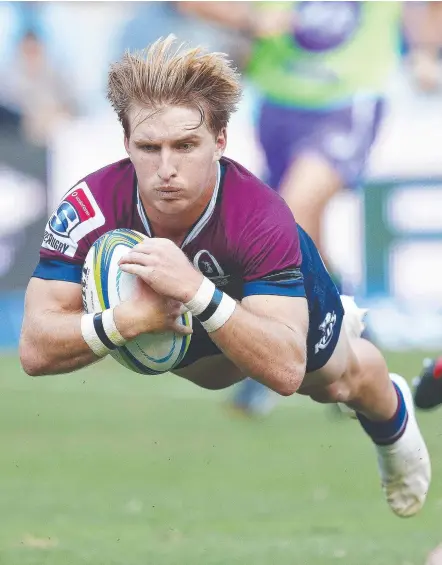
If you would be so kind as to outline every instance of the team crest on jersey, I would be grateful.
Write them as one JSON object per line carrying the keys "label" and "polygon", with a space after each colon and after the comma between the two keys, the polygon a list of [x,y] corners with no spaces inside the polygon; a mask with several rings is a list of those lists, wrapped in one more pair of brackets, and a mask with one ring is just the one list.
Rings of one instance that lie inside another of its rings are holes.
{"label": "team crest on jersey", "polygon": [[82,182],[68,192],[56,210],[49,219],[45,232],[42,246],[46,248],[58,251],[68,256],[73,257],[78,247],[78,242],[87,234],[101,226],[105,223],[105,219],[101,211],[86,182]]}
{"label": "team crest on jersey", "polygon": [[326,348],[330,342],[333,336],[334,327],[337,319],[335,312],[328,312],[323,322],[319,325],[319,329],[323,334],[320,340],[315,346],[315,355],[321,350]]}
{"label": "team crest on jersey", "polygon": [[223,269],[213,255],[208,250],[200,250],[195,256],[193,260],[194,265],[201,273],[212,281],[217,286],[225,286],[229,281],[229,275],[225,275]]}

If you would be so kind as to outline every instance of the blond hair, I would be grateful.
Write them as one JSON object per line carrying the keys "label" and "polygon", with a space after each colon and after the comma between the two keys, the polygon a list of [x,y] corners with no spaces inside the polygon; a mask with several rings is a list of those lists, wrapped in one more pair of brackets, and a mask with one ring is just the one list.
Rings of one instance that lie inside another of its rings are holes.
{"label": "blond hair", "polygon": [[201,47],[189,48],[185,44],[175,45],[176,38],[170,34],[166,39],[161,38],[142,51],[131,52],[126,51],[121,60],[111,65],[108,76],[107,96],[123,127],[127,138],[130,134],[130,126],[127,114],[133,104],[138,104],[156,109],[166,105],[174,105],[195,107],[200,111],[201,119],[213,133],[217,133],[226,126],[232,113],[236,110],[242,94],[240,76],[225,54],[216,52],[206,53]]}

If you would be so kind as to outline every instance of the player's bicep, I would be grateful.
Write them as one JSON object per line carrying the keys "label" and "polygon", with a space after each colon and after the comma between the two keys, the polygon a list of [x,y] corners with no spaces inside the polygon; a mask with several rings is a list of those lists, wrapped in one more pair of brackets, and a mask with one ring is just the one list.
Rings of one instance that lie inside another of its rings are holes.
{"label": "player's bicep", "polygon": [[309,319],[307,301],[305,297],[301,297],[269,295],[252,295],[244,298],[241,303],[245,308],[257,316],[274,320],[281,323],[297,332],[302,339],[307,338]]}
{"label": "player's bicep", "polygon": [[30,281],[27,288],[25,300],[25,311],[24,326],[26,326],[26,322],[49,313],[74,313],[83,311],[82,302],[81,284],[57,280],[46,280],[33,277]]}

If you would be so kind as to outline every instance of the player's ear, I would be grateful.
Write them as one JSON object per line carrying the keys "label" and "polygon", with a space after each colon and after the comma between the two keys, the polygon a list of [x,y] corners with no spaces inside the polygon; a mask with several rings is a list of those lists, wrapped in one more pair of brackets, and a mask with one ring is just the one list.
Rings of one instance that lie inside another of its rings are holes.
{"label": "player's ear", "polygon": [[129,149],[129,140],[125,134],[124,136],[124,143],[125,149],[129,157],[130,159],[131,157]]}
{"label": "player's ear", "polygon": [[222,128],[216,135],[215,142],[216,140],[216,149],[214,155],[214,160],[217,161],[222,157],[226,148],[227,140],[227,132],[226,128]]}

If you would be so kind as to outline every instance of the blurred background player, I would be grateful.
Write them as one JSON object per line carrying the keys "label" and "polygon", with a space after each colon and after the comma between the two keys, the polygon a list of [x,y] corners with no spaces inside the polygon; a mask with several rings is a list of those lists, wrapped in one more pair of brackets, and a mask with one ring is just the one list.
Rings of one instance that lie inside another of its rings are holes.
{"label": "blurred background player", "polygon": [[[384,109],[383,93],[388,79],[398,60],[401,4],[397,2],[241,2],[235,11],[225,9],[224,2],[180,2],[183,11],[212,19],[252,38],[249,60],[245,63],[247,74],[261,98],[259,114],[259,138],[266,157],[268,172],[266,182],[285,198],[297,220],[315,242],[340,291],[340,280],[328,256],[326,243],[323,238],[323,224],[326,208],[333,197],[344,189],[360,187],[365,164],[380,125]],[[238,386],[233,402],[235,407],[251,413],[265,413],[273,407],[273,396],[260,384],[248,379]]]}
{"label": "blurred background player", "polygon": [[435,359],[425,358],[423,362],[423,368],[421,374],[413,380],[414,390],[414,400],[416,407],[425,410],[432,409],[442,404],[442,356]]}
{"label": "blurred background player", "polygon": [[403,48],[407,56],[407,61],[414,84],[421,92],[434,93],[440,91],[442,84],[441,62],[442,30],[442,2],[418,2],[416,3],[405,3],[403,11]]}
{"label": "blurred background player", "polygon": [[69,84],[62,72],[51,64],[47,57],[44,44],[35,29],[28,29],[18,41],[11,67],[4,71],[0,76],[0,96],[4,104],[8,104],[12,108],[21,116],[21,127],[26,138],[37,146],[45,146],[54,130],[64,119],[74,117],[77,113],[77,105],[73,98]]}

